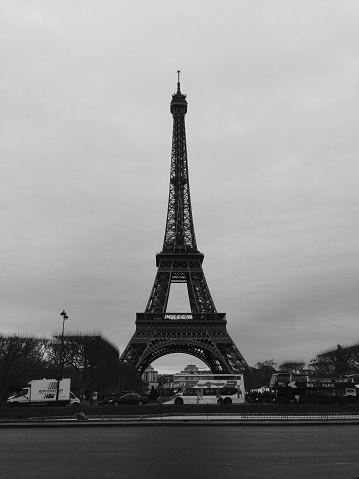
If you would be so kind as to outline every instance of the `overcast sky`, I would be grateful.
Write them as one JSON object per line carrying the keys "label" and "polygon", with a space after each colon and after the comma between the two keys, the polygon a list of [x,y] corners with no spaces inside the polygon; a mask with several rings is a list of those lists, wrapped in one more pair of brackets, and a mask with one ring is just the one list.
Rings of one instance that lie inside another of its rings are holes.
{"label": "overcast sky", "polygon": [[[172,126],[169,104],[181,69],[181,91],[187,95],[186,127],[192,208],[198,247],[205,255],[203,269],[218,312],[227,313],[227,330],[250,366],[267,359],[308,361],[325,349],[359,342],[359,221],[358,104],[359,82],[359,1],[318,0],[161,0],[2,0],[1,5],[1,150],[0,201],[1,227],[1,332],[50,335],[61,329],[61,309],[68,312],[67,331],[100,331],[123,351],[135,330],[135,313],[144,311],[156,274],[155,255],[163,246],[168,195]],[[191,362],[190,356],[179,355],[162,358],[153,364],[161,372],[176,372]],[[174,285],[168,310],[176,313],[190,310],[184,285]]]}

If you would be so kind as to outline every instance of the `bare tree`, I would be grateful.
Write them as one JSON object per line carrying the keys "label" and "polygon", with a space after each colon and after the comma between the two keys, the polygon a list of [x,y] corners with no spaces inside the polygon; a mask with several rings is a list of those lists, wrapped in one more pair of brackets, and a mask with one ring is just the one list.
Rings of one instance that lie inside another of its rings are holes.
{"label": "bare tree", "polygon": [[314,373],[318,377],[338,377],[346,375],[355,374],[359,374],[359,344],[347,347],[343,347],[338,344],[337,347],[319,354],[310,362],[310,366]]}
{"label": "bare tree", "polygon": [[0,372],[1,396],[2,400],[6,399],[10,389],[18,389],[23,386],[23,382],[31,379],[31,374],[45,359],[49,344],[49,340],[42,338],[35,338],[20,334],[8,335],[0,334]]}
{"label": "bare tree", "polygon": [[288,372],[299,371],[303,370],[305,366],[305,362],[303,361],[298,361],[288,360],[290,361],[283,362],[283,363],[279,365],[279,371],[284,372]]}
{"label": "bare tree", "polygon": [[78,332],[65,335],[63,338],[59,335],[55,335],[53,339],[50,357],[52,363],[54,367],[59,368],[61,361],[65,372],[71,374],[72,370],[80,380],[79,388],[82,394],[86,394],[91,396],[94,391],[103,393],[108,390],[112,383],[117,381],[119,374],[119,349],[98,333],[86,334]]}
{"label": "bare tree", "polygon": [[263,362],[259,362],[255,364],[255,370],[252,369],[252,374],[253,376],[257,376],[256,379],[255,383],[259,382],[260,380],[261,386],[268,386],[271,378],[272,374],[276,372],[278,367],[277,363],[272,359]]}

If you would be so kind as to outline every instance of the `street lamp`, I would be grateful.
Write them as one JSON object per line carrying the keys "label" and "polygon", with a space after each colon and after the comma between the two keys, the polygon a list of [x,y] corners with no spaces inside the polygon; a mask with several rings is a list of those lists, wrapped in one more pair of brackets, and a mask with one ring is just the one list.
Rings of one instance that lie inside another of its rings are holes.
{"label": "street lamp", "polygon": [[62,330],[60,347],[59,366],[58,379],[57,383],[56,404],[58,405],[59,392],[60,386],[60,380],[62,379],[63,371],[63,352],[64,334],[65,320],[69,319],[67,314],[64,309],[60,314],[60,317],[61,315],[63,319]]}

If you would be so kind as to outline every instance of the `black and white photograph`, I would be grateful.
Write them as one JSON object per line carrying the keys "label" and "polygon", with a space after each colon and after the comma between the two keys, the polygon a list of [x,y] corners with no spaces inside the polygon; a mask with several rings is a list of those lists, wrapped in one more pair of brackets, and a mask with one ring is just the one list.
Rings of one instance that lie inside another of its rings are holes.
{"label": "black and white photograph", "polygon": [[0,477],[61,478],[218,478],[358,479],[359,371],[359,1],[353,0],[63,0],[1,0],[0,5],[1,70],[0,75],[0,208],[1,222],[0,273]]}

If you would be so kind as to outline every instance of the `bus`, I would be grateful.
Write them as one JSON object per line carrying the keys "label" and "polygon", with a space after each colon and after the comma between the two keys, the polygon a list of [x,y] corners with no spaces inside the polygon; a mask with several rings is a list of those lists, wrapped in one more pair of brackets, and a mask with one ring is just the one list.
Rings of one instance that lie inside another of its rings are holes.
{"label": "bus", "polygon": [[352,377],[334,378],[311,378],[304,374],[290,373],[277,373],[272,375],[269,386],[274,395],[274,402],[280,404],[344,404],[357,402],[358,398],[358,390]]}
{"label": "bus", "polygon": [[227,405],[244,403],[245,397],[244,379],[242,374],[231,375],[225,374],[205,375],[201,374],[201,379],[183,381],[182,387],[178,388],[177,393],[169,397],[160,397],[160,403],[166,405],[174,404],[178,405],[189,404],[223,404]]}

